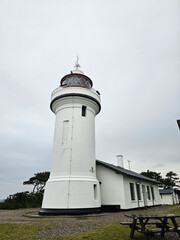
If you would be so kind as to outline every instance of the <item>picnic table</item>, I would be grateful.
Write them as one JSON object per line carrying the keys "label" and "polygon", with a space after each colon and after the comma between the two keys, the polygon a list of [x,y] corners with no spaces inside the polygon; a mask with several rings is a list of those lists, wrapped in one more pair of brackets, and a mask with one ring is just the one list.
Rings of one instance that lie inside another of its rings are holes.
{"label": "picnic table", "polygon": [[[121,222],[122,225],[129,225],[130,229],[131,227],[130,237],[133,238],[135,230],[145,235],[145,239],[149,240],[149,236],[154,234],[155,233],[161,233],[161,237],[164,237],[165,232],[177,232],[180,237],[180,227],[178,227],[178,225],[175,219],[180,217],[180,215],[176,214],[125,214],[125,216],[130,218],[134,220],[131,222]],[[152,225],[152,227],[151,228],[147,228],[148,225]],[[169,225],[170,221],[172,224],[172,226]],[[153,228],[153,225],[157,226],[155,227],[157,228]]]}

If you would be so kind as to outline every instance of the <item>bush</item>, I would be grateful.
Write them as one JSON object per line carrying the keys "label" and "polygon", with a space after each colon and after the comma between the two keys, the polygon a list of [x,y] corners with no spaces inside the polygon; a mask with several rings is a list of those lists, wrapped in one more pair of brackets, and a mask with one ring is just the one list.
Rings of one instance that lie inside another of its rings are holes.
{"label": "bush", "polygon": [[5,201],[1,203],[0,204],[0,209],[14,209],[25,208],[40,207],[42,202],[43,194],[42,192],[34,193],[26,191],[27,192],[22,192],[11,195],[5,199]]}

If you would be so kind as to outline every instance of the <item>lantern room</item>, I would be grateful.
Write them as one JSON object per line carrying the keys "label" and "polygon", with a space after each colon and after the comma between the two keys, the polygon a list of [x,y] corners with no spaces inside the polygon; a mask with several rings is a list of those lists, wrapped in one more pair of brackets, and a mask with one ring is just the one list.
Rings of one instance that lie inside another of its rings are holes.
{"label": "lantern room", "polygon": [[82,74],[77,73],[73,73],[72,71],[72,73],[65,76],[61,79],[60,86],[63,87],[81,87],[88,88],[88,89],[92,88],[93,83],[92,82],[90,78]]}
{"label": "lantern room", "polygon": [[74,70],[72,70],[70,74],[66,75],[62,78],[60,82],[60,86],[64,88],[65,87],[81,87],[91,89],[93,85],[93,83],[91,79],[82,73],[84,72],[79,69],[80,67],[79,63],[78,62],[79,58],[77,55],[77,60],[75,64]]}

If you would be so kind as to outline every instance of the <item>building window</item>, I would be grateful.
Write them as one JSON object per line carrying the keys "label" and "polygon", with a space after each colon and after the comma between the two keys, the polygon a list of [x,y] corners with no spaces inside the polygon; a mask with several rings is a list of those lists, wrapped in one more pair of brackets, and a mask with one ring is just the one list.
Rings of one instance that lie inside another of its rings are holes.
{"label": "building window", "polygon": [[136,184],[136,187],[138,200],[141,200],[141,198],[140,185],[138,184]]}
{"label": "building window", "polygon": [[87,108],[86,106],[82,106],[82,116],[85,117],[86,116],[86,112]]}
{"label": "building window", "polygon": [[93,185],[94,191],[94,200],[97,200],[97,184],[95,184]]}
{"label": "building window", "polygon": [[135,196],[134,183],[130,183],[130,188],[131,200],[135,200]]}
{"label": "building window", "polygon": [[151,185],[151,189],[152,199],[155,200],[154,189]]}
{"label": "building window", "polygon": [[63,125],[62,136],[62,145],[67,145],[68,143],[68,134],[69,122],[70,121],[67,120],[63,121]]}
{"label": "building window", "polygon": [[147,192],[148,200],[151,200],[150,191],[150,189],[148,185],[147,188]]}

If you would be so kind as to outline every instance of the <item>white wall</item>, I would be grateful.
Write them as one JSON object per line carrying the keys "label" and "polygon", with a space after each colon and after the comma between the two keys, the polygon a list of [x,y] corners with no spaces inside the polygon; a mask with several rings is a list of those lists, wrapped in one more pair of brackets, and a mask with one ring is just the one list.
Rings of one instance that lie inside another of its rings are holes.
{"label": "white wall", "polygon": [[[125,196],[126,202],[125,200],[126,206],[125,204],[125,209],[136,208],[140,207],[149,206],[160,205],[161,203],[161,201],[158,186],[157,184],[153,184],[152,186],[152,182],[145,181],[143,180],[139,180],[136,178],[131,177],[127,176],[124,176],[124,182]],[[135,196],[135,200],[131,200],[130,185],[130,183],[134,183]],[[141,200],[138,201],[136,185],[137,182],[140,186],[140,190]],[[148,199],[147,188],[147,186],[149,186],[150,192],[150,199]],[[154,191],[154,200],[152,197],[151,187],[153,187]],[[145,189],[145,197],[143,194],[143,190],[142,185],[144,185]],[[144,196],[145,198],[147,200],[144,200]]]}
{"label": "white wall", "polygon": [[[158,186],[157,184],[152,185],[152,182],[144,181],[141,180],[139,184],[140,184],[140,188],[141,198],[138,203],[137,197],[136,184],[139,180],[136,178],[131,177],[120,174],[117,174],[113,171],[103,166],[99,165],[97,165],[97,177],[98,179],[101,183],[100,187],[101,191],[101,199],[102,205],[120,205],[121,209],[128,209],[141,207],[145,206],[144,202],[142,189],[142,185],[146,186],[145,187],[146,206],[160,205],[161,201]],[[151,185],[154,189],[154,195],[155,199],[153,201],[151,191],[150,192],[150,200],[147,199],[147,187],[148,185],[150,189]],[[131,200],[130,185],[130,183],[134,183],[135,196],[135,200]]]}
{"label": "white wall", "polygon": [[125,207],[124,187],[123,184],[123,176],[119,174],[116,174],[115,172],[100,165],[97,165],[96,167],[97,175],[97,179],[101,182],[100,186],[101,200],[101,205],[120,205],[120,206],[123,210]]}
{"label": "white wall", "polygon": [[172,194],[161,194],[161,200],[162,204],[166,204],[171,205],[173,204],[173,201]]}
{"label": "white wall", "polygon": [[179,204],[179,198],[177,192],[175,195],[175,200],[176,198],[175,202],[176,200],[176,204]]}
{"label": "white wall", "polygon": [[[99,106],[97,103],[100,99],[99,95],[91,89],[87,89],[75,87],[68,87],[67,89],[59,88],[52,94],[52,100],[55,99],[52,105],[52,109],[56,116],[53,146],[51,170],[50,177],[46,185],[43,200],[42,208],[53,209],[69,209],[92,208],[100,208],[101,204],[101,200],[99,188],[99,183],[96,177],[95,150],[95,117],[99,110]],[[82,106],[86,106],[86,112],[85,116],[82,116]],[[70,95],[73,93],[79,94],[80,96]],[[67,93],[66,97],[63,96]],[[95,98],[97,102],[93,100]]]}
{"label": "white wall", "polygon": [[173,192],[172,194],[161,194],[161,200],[162,204],[172,205],[175,204],[179,204],[178,194],[177,194]]}

